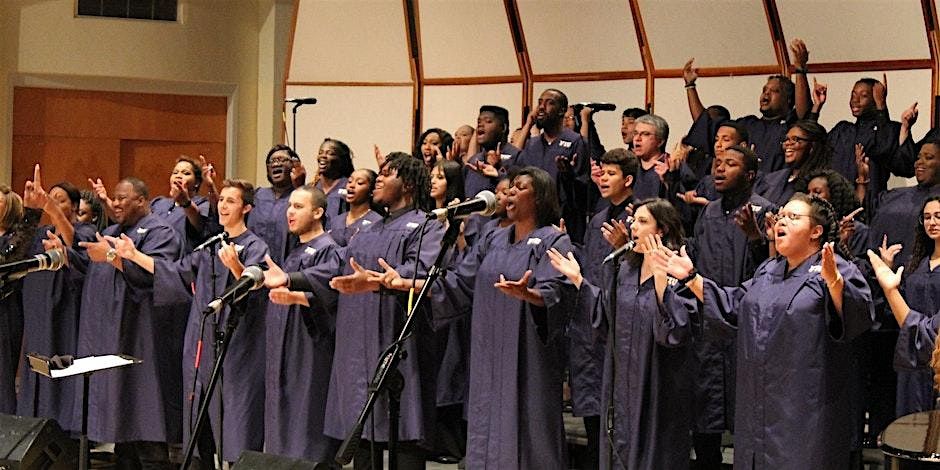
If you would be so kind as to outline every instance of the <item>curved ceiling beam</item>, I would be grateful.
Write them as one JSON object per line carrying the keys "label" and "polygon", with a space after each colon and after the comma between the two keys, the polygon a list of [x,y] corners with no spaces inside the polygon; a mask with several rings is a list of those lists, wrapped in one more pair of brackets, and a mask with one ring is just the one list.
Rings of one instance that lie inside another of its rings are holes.
{"label": "curved ceiling beam", "polygon": [[523,89],[522,98],[522,111],[521,122],[526,122],[533,99],[533,72],[521,20],[518,6],[516,0],[504,0],[504,5],[509,25],[518,64],[522,78]]}
{"label": "curved ceiling beam", "polygon": [[644,68],[646,81],[645,104],[647,111],[651,113],[654,111],[655,73],[655,68],[652,56],[639,5],[638,0],[629,0],[629,4],[634,27],[637,37],[637,42],[640,49],[641,58]]}

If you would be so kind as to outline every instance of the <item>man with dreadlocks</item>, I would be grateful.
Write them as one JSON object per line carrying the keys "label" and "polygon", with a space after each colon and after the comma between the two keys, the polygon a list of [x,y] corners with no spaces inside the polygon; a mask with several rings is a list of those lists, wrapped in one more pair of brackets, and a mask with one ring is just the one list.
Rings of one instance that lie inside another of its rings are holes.
{"label": "man with dreadlocks", "polygon": [[[442,244],[443,227],[435,221],[425,224],[433,200],[429,196],[429,172],[421,161],[399,151],[388,155],[377,178],[373,195],[375,204],[387,209],[383,219],[366,226],[349,242],[340,273],[330,281],[330,286],[342,293],[338,300],[335,333],[337,338],[325,416],[325,434],[342,440],[353,428],[369,393],[370,380],[382,353],[396,339],[405,319],[408,294],[393,294],[371,279],[390,266],[409,279],[415,272],[419,278],[424,278]],[[433,435],[436,381],[435,373],[437,369],[429,321],[418,320],[411,336],[403,345],[407,355],[398,366],[404,380],[401,402],[398,462],[402,469],[424,468],[426,443]],[[369,468],[372,460],[382,461],[381,446],[375,446],[377,453],[370,452],[370,440],[381,444],[388,441],[388,398],[383,394],[372,410],[373,425],[366,426],[355,460],[355,468]],[[423,236],[419,252],[418,239]]]}

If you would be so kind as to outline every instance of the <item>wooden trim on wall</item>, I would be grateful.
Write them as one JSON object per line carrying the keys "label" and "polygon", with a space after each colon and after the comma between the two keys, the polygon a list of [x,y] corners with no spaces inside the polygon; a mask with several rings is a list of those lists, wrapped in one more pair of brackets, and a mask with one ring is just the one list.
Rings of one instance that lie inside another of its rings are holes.
{"label": "wooden trim on wall", "polygon": [[355,87],[383,87],[388,86],[399,87],[410,87],[414,86],[414,82],[379,82],[363,81],[364,82],[353,81],[285,81],[286,86],[318,86],[329,87],[327,86],[340,87],[346,86]]}
{"label": "wooden trim on wall", "polygon": [[522,77],[523,90],[522,97],[521,110],[522,114],[520,122],[526,122],[533,99],[533,72],[521,21],[521,17],[516,0],[504,0],[504,7],[512,38],[516,54],[517,61]]}
{"label": "wooden trim on wall", "polygon": [[639,0],[629,0],[629,5],[639,48],[644,69],[644,78],[646,79],[645,94],[645,105],[647,112],[654,113],[655,89],[655,82],[654,77],[656,72],[654,63],[639,4]]}
{"label": "wooden trim on wall", "polygon": [[[767,75],[779,73],[779,65],[755,65],[753,66],[712,67],[697,68],[697,72],[700,77],[719,77],[740,76]],[[655,78],[681,78],[683,75],[682,69],[660,69],[655,72]]]}
{"label": "wooden trim on wall", "polygon": [[774,73],[787,75],[790,65],[788,50],[779,14],[775,0],[762,0],[774,50],[778,65],[778,69]]}
{"label": "wooden trim on wall", "polygon": [[908,60],[891,60],[857,61],[818,63],[810,61],[807,66],[810,74],[815,73],[861,72],[868,71],[908,70],[927,69],[933,68],[934,62],[930,59],[910,59]]}
{"label": "wooden trim on wall", "polygon": [[524,77],[520,76],[483,76],[479,77],[429,78],[425,78],[422,83],[426,86],[440,86],[463,85],[484,85],[497,84],[520,83],[524,82]]}
{"label": "wooden trim on wall", "polygon": [[921,3],[931,60],[932,79],[931,82],[931,94],[933,98],[931,105],[931,127],[936,127],[940,122],[940,105],[938,105],[940,94],[940,25],[938,25],[938,14],[934,0],[921,0]]}
{"label": "wooden trim on wall", "polygon": [[[291,68],[293,56],[293,50],[299,13],[299,8],[300,0],[293,0],[293,10],[291,30],[290,36],[288,40],[287,55],[285,63],[284,78],[284,82],[282,86],[282,96],[286,97],[287,93],[286,89],[290,83],[289,76]],[[284,110],[280,113],[281,119],[281,142],[285,142],[288,131],[286,115]],[[292,141],[291,145],[296,145]],[[275,28],[275,36],[276,34],[276,26]]]}
{"label": "wooden trim on wall", "polygon": [[418,5],[416,0],[403,0],[403,11],[405,16],[406,34],[410,57],[411,76],[413,83],[412,136],[411,143],[415,141],[422,131],[423,87],[423,67],[421,59],[421,42]]}
{"label": "wooden trim on wall", "polygon": [[590,81],[624,80],[637,79],[643,79],[647,78],[647,71],[618,71],[596,72],[563,73],[549,74],[537,74],[533,75],[533,81],[538,82],[567,82]]}

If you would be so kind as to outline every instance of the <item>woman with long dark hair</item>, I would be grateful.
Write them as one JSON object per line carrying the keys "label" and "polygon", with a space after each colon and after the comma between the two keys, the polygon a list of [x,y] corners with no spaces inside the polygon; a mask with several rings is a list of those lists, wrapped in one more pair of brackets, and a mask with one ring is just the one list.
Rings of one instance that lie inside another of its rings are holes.
{"label": "woman with long dark hair", "polygon": [[351,238],[363,228],[381,219],[382,215],[373,207],[372,196],[377,175],[375,171],[368,169],[358,169],[351,174],[347,181],[345,189],[344,204],[348,207],[347,211],[333,218],[328,232],[338,245],[346,246]]}
{"label": "woman with long dark hair", "polygon": [[[845,396],[854,372],[848,342],[869,328],[873,319],[870,290],[858,267],[837,255],[838,219],[832,206],[822,199],[797,192],[780,211],[772,232],[779,256],[768,260],[758,267],[753,278],[736,287],[722,287],[698,274],[684,251],[659,250],[656,256],[702,305],[703,320],[717,333],[736,337],[737,360],[734,464],[736,469],[791,468],[847,468],[850,457],[849,430],[852,424],[852,402]],[[676,318],[679,323],[688,319]]]}
{"label": "woman with long dark hair", "polygon": [[832,150],[827,141],[827,134],[825,128],[811,120],[800,120],[791,125],[785,137],[780,143],[783,149],[786,168],[762,175],[755,184],[754,192],[762,196],[777,205],[784,205],[796,191],[796,187],[809,173],[822,168],[829,168],[832,154]]}
{"label": "woman with long dark hair", "polygon": [[451,134],[445,130],[438,128],[429,128],[419,136],[412,155],[416,158],[422,160],[425,166],[429,169],[440,159],[447,154],[453,144],[454,140]]}
{"label": "woman with long dark hair", "polygon": [[327,203],[324,226],[328,231],[331,227],[334,219],[340,214],[346,211],[345,191],[349,177],[353,174],[354,168],[351,151],[347,144],[336,139],[326,138],[320,145],[317,157],[318,171],[315,186],[327,195]]}

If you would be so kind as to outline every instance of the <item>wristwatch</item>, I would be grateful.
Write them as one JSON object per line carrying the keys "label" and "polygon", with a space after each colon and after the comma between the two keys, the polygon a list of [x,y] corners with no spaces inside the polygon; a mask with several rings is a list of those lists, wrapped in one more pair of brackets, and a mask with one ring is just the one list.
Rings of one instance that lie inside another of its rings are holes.
{"label": "wristwatch", "polygon": [[112,262],[116,259],[117,255],[117,253],[115,249],[110,247],[106,253],[106,259],[108,263]]}

